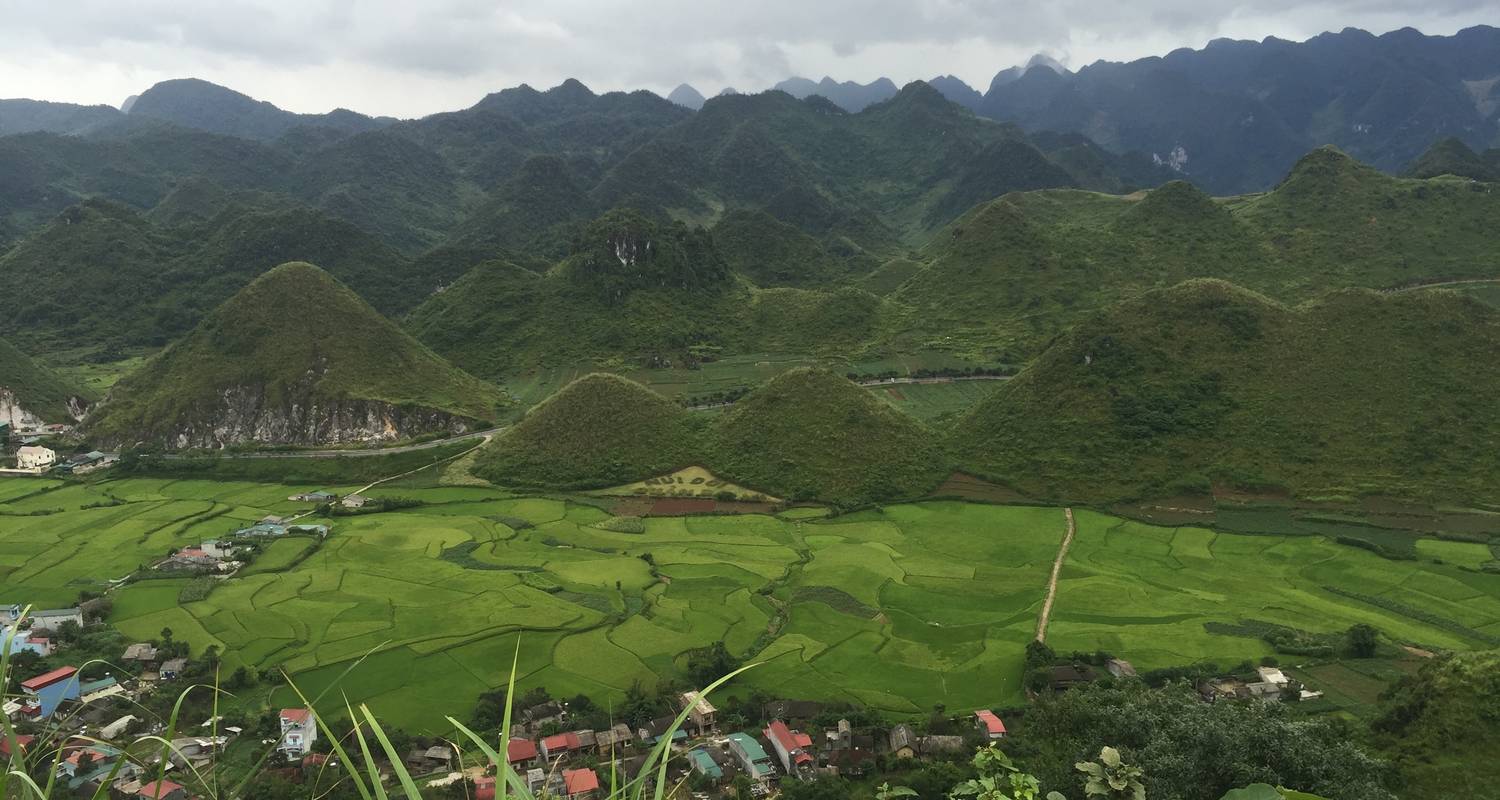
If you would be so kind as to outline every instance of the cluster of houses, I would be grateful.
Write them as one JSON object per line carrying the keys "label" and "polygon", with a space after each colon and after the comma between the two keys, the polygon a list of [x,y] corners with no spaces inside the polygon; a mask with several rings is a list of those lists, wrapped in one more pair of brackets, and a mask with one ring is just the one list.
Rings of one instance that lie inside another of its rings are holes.
{"label": "cluster of houses", "polygon": [[230,537],[261,538],[271,538],[294,534],[326,536],[330,529],[328,525],[316,523],[298,523],[292,518],[275,515],[268,515],[253,523],[231,531]]}
{"label": "cluster of houses", "polygon": [[341,497],[324,489],[290,495],[287,499],[296,502],[308,502],[320,505],[331,505],[336,502],[342,508],[354,510],[363,508],[371,502],[370,498],[356,493]]}
{"label": "cluster of houses", "polygon": [[81,608],[46,609],[31,612],[25,615],[26,628],[21,628],[24,607],[19,604],[0,605],[0,641],[8,640],[10,653],[30,652],[42,657],[51,656],[56,650],[56,634],[66,622],[71,621],[82,627],[84,620]]}
{"label": "cluster of houses", "polygon": [[3,472],[38,475],[53,471],[68,474],[86,474],[109,467],[118,462],[118,456],[97,451],[76,454],[60,460],[58,454],[53,449],[37,444],[24,444],[16,450],[16,468]]}
{"label": "cluster of houses", "polygon": [[879,754],[911,759],[966,751],[971,739],[998,740],[1007,735],[1003,721],[988,709],[973,714],[974,732],[968,735],[918,736],[909,725],[897,725],[886,734],[857,733],[846,718],[826,730],[810,732],[793,727],[787,720],[812,718],[822,712],[821,704],[797,700],[772,705],[770,723],[757,734],[719,731],[715,706],[692,691],[678,697],[679,709],[688,712],[683,725],[674,729],[675,715],[657,719],[634,729],[621,723],[606,731],[576,730],[541,736],[539,730],[565,724],[568,712],[554,701],[523,710],[518,734],[509,742],[507,761],[533,791],[547,791],[559,797],[592,800],[599,788],[599,778],[591,768],[570,768],[580,760],[621,758],[623,773],[634,774],[645,754],[631,756],[633,744],[649,749],[669,736],[671,748],[685,757],[688,770],[715,785],[727,784],[740,774],[749,778],[757,795],[769,794],[772,782],[783,776],[809,781],[832,775],[860,778],[874,769]]}
{"label": "cluster of houses", "polygon": [[216,540],[206,540],[195,546],[184,547],[174,552],[169,556],[153,565],[154,570],[185,573],[206,573],[231,574],[244,564],[238,557],[233,543]]}
{"label": "cluster of houses", "polygon": [[[163,658],[155,645],[144,642],[128,645],[121,657],[122,662],[140,670],[138,677],[121,679],[110,674],[95,680],[83,680],[78,667],[63,666],[23,681],[20,694],[5,701],[2,712],[13,721],[40,721],[50,719],[61,711],[89,705],[112,697],[136,698],[141,692],[150,691],[157,683],[174,681],[183,676],[189,666],[185,658]],[[82,624],[82,612],[76,608],[36,612],[28,616],[33,628],[10,632],[12,653],[27,650],[45,656],[53,652],[54,646],[50,638],[37,635],[44,625],[57,626],[63,621],[74,621]],[[0,608],[0,621],[10,616],[12,628],[21,611],[15,606]],[[125,717],[110,724],[125,726],[134,718]],[[103,725],[104,738],[112,738],[110,725]]]}
{"label": "cluster of houses", "polygon": [[184,658],[177,657],[163,659],[161,651],[151,642],[139,642],[127,646],[121,658],[122,662],[131,665],[139,670],[139,682],[146,685],[177,680],[187,671],[188,661]]}
{"label": "cluster of houses", "polygon": [[1200,681],[1197,686],[1200,695],[1205,701],[1212,702],[1229,699],[1256,699],[1269,702],[1280,702],[1291,697],[1299,702],[1315,700],[1323,697],[1323,692],[1309,690],[1293,681],[1278,668],[1273,666],[1256,667],[1257,680],[1249,681],[1231,677],[1223,677]]}

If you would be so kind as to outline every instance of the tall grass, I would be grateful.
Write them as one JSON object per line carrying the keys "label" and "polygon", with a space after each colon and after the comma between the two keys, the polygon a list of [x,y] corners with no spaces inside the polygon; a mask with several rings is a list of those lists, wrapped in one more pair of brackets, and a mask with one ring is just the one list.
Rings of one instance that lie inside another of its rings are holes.
{"label": "tall grass", "polygon": [[[83,728],[69,715],[59,714],[23,748],[21,735],[9,718],[0,714],[0,729],[10,752],[0,776],[0,798],[28,800],[74,797],[58,767],[78,748],[96,747],[119,751],[111,768],[91,796],[95,800],[110,798],[110,786],[130,768],[145,782],[169,779],[186,787],[193,796],[227,800],[244,797],[280,745],[280,740],[266,749],[240,779],[231,785],[221,785],[218,766],[201,771],[174,744],[189,693],[207,691],[213,696],[210,737],[219,737],[219,699],[230,694],[220,688],[217,671],[212,685],[195,683],[179,693],[159,733],[149,733],[125,742],[112,742],[74,732]],[[386,800],[393,796],[419,800],[424,796],[374,712],[366,705],[351,706],[345,699],[340,714],[328,715],[325,700],[364,659],[356,660],[324,691],[310,700],[288,676],[287,681],[304,706],[312,710],[317,725],[352,788],[362,800]],[[497,800],[538,800],[549,792],[533,792],[522,775],[512,769],[507,758],[520,642],[518,638],[508,680],[503,721],[498,740],[493,743],[452,716],[447,718],[459,735],[453,745],[463,764],[467,741],[471,767],[477,765],[495,776]],[[691,705],[677,716],[633,776],[624,774],[612,751],[607,776],[601,776],[602,800],[662,800],[667,791],[671,738],[689,716]],[[4,638],[0,658],[0,680],[9,685],[15,631],[30,611],[29,607]],[[744,671],[748,666],[721,678],[702,691],[705,696]],[[554,762],[543,786],[550,785],[559,764]],[[132,701],[140,715],[152,716],[147,708]],[[349,727],[344,733],[335,730],[329,719]],[[81,665],[78,674],[91,665],[107,662],[95,660]],[[318,787],[324,773],[320,770],[311,787]],[[168,773],[173,761],[183,766]]]}
{"label": "tall grass", "polygon": [[[380,754],[385,756],[402,796],[409,800],[421,800],[422,794],[374,713],[363,703],[357,709],[344,705],[347,716],[353,726],[352,736],[358,745],[358,760],[352,758],[334,731],[296,685],[288,679],[289,683],[306,706],[313,708],[318,728],[330,741],[332,750],[347,772],[362,800],[387,800],[390,796],[379,776]],[[520,642],[518,638],[507,684],[502,726],[496,748],[486,738],[451,716],[445,718],[479,752],[496,778],[496,800],[538,800],[539,795],[530,788],[523,776],[511,767],[507,756],[511,739],[511,724]],[[694,706],[688,705],[677,716],[650,751],[634,776],[622,774],[618,760],[611,754],[605,800],[662,800],[666,793],[672,736],[685,722]],[[699,696],[706,696],[754,665],[747,665],[716,680],[703,690]],[[542,786],[549,786],[559,764],[554,761]],[[463,747],[454,742],[462,760]],[[370,739],[380,746],[378,751],[372,749]],[[539,797],[549,796],[544,789]]]}

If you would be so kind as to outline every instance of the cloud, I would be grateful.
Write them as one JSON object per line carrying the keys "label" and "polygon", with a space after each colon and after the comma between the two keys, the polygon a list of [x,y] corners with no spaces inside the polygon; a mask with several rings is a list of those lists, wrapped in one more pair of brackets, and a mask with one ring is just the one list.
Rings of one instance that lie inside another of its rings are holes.
{"label": "cloud", "polygon": [[1406,25],[1441,34],[1493,17],[1493,0],[1147,0],[1130,3],[1060,0],[1047,4],[1006,0],[763,0],[757,3],[687,0],[232,0],[207,4],[193,0],[73,0],[67,3],[0,0],[0,96],[30,96],[115,103],[161,77],[201,76],[296,110],[321,111],[338,105],[408,117],[468,104],[490,90],[525,82],[544,87],[575,76],[596,89],[648,87],[662,92],[685,80],[710,95],[726,84],[757,90],[793,73],[867,81],[885,74],[898,82],[952,72],[983,89],[994,72],[1040,51],[1066,55],[1072,67],[1100,58],[1127,59],[1205,43],[1216,36],[1301,38],[1350,25],[1382,30]]}

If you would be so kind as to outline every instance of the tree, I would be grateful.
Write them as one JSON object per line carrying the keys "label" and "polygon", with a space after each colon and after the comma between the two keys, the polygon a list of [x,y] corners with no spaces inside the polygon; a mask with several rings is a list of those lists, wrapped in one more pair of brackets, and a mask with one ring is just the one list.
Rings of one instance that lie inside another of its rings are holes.
{"label": "tree", "polygon": [[753,793],[753,785],[751,780],[745,773],[737,773],[731,784],[736,798],[739,800],[751,800]]}
{"label": "tree", "polygon": [[65,642],[70,643],[76,642],[82,634],[82,628],[76,620],[68,619],[59,625],[58,634],[60,639]]}
{"label": "tree", "polygon": [[11,684],[7,693],[16,694],[20,692],[20,683],[41,674],[44,670],[42,656],[31,650],[18,650],[13,652],[10,658],[9,678]]}
{"label": "tree", "polygon": [[173,630],[169,627],[164,627],[160,633],[160,638],[163,643],[169,645],[173,642]]}
{"label": "tree", "polygon": [[504,721],[504,710],[507,694],[503,688],[482,693],[478,698],[471,718],[478,729],[497,729],[501,727]]}
{"label": "tree", "polygon": [[687,661],[688,674],[695,687],[700,688],[706,686],[739,668],[741,663],[730,653],[723,642],[719,641],[708,647],[690,652]]}
{"label": "tree", "polygon": [[1101,750],[1097,761],[1076,763],[1075,768],[1086,776],[1085,793],[1087,797],[1097,797],[1109,800],[1145,800],[1144,772],[1139,767],[1124,764],[1118,750],[1106,745]]}
{"label": "tree", "polygon": [[1078,753],[1098,753],[1105,744],[1131,754],[1131,763],[1149,774],[1151,794],[1183,800],[1217,800],[1230,790],[1257,782],[1296,788],[1338,800],[1393,800],[1385,784],[1391,773],[1387,765],[1363,750],[1348,723],[1336,718],[1299,715],[1292,705],[1277,703],[1203,703],[1190,685],[1176,682],[1156,691],[1136,682],[1108,682],[1076,688],[1055,697],[1044,698],[1027,712],[1026,725],[1007,741],[1027,754],[1027,767],[1047,787],[1074,785],[1078,775],[1075,765]]}
{"label": "tree", "polygon": [[1348,649],[1351,655],[1357,658],[1369,658],[1374,656],[1376,651],[1379,633],[1377,629],[1367,623],[1357,623],[1349,628],[1346,635],[1346,641]]}
{"label": "tree", "polygon": [[245,666],[241,665],[234,670],[227,682],[225,688],[232,691],[247,687],[253,683],[255,679],[255,674]]}

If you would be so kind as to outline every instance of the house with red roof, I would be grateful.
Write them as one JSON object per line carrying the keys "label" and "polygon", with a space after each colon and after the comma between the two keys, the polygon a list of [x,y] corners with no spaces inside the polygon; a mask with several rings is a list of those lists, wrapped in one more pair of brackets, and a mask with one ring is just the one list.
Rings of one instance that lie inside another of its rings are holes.
{"label": "house with red roof", "polygon": [[804,733],[791,731],[782,720],[776,719],[763,732],[780,761],[786,774],[803,778],[803,771],[813,769],[816,760],[808,750],[812,744],[811,737]]}
{"label": "house with red roof", "polygon": [[107,769],[120,753],[119,749],[79,739],[71,741],[62,748],[64,756],[58,765],[59,772],[69,778],[74,778],[98,769],[102,766]]}
{"label": "house with red roof", "polygon": [[1008,732],[1002,720],[990,710],[982,709],[975,712],[976,725],[991,741],[1005,738]]}
{"label": "house with red roof", "polygon": [[136,795],[141,800],[187,800],[187,793],[184,787],[171,781],[163,780],[146,783],[141,786]]}
{"label": "house with red roof", "polygon": [[568,732],[546,737],[542,739],[540,747],[541,754],[544,759],[550,761],[576,751],[582,747],[579,735],[575,732]]}
{"label": "house with red roof", "polygon": [[[27,734],[18,734],[14,736],[18,751],[24,754],[31,743],[35,740],[35,736]],[[11,740],[11,736],[0,736],[0,757],[8,758],[12,755]]]}
{"label": "house with red roof", "polygon": [[474,779],[475,790],[474,791],[474,800],[495,800],[496,796],[496,776],[481,776]]}
{"label": "house with red roof", "polygon": [[77,668],[69,666],[57,669],[30,679],[21,684],[23,692],[27,697],[27,705],[37,710],[24,712],[31,716],[41,719],[50,718],[62,702],[79,700],[80,694],[80,684]]}
{"label": "house with red roof", "polygon": [[519,738],[511,738],[507,744],[507,759],[509,764],[515,768],[532,765],[537,761],[539,753],[536,744],[529,739]]}
{"label": "house with red roof", "polygon": [[311,710],[306,708],[281,709],[279,716],[281,731],[281,738],[277,749],[289,758],[297,759],[309,754],[318,735],[316,719]]}
{"label": "house with red roof", "polygon": [[588,798],[597,793],[600,787],[599,778],[593,769],[563,770],[563,777],[565,796],[569,798]]}

